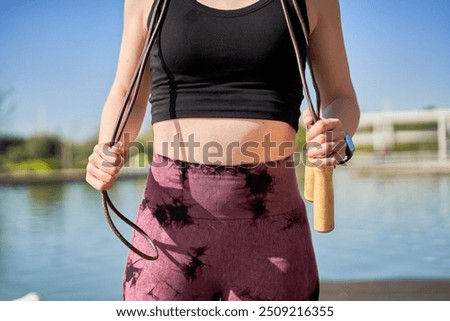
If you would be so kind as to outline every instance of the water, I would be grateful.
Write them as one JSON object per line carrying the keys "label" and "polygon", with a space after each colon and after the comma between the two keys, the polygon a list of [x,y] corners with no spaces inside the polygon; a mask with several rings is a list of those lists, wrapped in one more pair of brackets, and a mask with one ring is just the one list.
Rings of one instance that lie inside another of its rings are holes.
{"label": "water", "polygon": [[[102,213],[99,194],[83,183],[18,186],[0,186],[0,300],[11,300],[32,291],[38,292],[44,300],[121,300],[122,276],[127,250],[110,230]],[[347,173],[345,168],[340,168],[335,172],[336,214],[336,230],[329,234],[313,233],[321,280],[364,280],[410,278],[450,278],[450,176],[366,177],[354,176]],[[130,217],[134,218],[143,191],[145,180],[119,181],[110,194],[118,207]],[[130,235],[131,231],[119,223],[126,236]],[[311,204],[307,203],[311,221]]]}

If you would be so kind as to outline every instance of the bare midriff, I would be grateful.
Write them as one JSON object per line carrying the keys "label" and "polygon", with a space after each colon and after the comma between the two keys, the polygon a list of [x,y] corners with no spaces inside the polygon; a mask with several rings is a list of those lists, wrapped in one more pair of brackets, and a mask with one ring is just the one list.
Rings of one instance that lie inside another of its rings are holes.
{"label": "bare midriff", "polygon": [[178,118],[153,123],[154,140],[153,145],[154,152],[175,159],[202,164],[225,165],[253,164],[286,158],[294,153],[295,147],[295,129],[287,123],[279,121],[262,119],[222,118]]}

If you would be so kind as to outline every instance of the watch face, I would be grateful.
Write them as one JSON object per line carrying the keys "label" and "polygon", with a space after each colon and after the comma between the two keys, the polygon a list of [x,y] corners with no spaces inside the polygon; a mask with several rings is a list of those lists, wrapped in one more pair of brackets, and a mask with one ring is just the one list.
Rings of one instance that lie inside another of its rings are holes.
{"label": "watch face", "polygon": [[347,132],[345,135],[345,140],[347,144],[348,149],[353,153],[355,151],[355,147],[352,140],[350,135]]}

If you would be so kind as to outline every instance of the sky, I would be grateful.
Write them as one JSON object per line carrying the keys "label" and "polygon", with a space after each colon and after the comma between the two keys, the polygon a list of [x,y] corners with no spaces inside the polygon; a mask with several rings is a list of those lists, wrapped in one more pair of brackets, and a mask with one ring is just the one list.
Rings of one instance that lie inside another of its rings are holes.
{"label": "sky", "polygon": [[[6,105],[13,108],[11,113],[2,121],[0,131],[15,135],[28,135],[45,131],[58,134],[67,139],[82,140],[94,137],[97,133],[102,108],[114,78],[123,27],[123,0],[0,0],[0,92],[9,92]],[[420,109],[429,106],[450,109],[450,0],[340,0],[343,29],[352,78],[362,112],[372,111]],[[149,107],[145,124],[150,127]]]}

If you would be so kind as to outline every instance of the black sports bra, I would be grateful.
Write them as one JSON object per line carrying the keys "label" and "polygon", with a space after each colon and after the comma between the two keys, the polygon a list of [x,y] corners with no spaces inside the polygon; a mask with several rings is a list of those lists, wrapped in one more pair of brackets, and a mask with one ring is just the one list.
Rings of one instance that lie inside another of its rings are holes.
{"label": "black sports bra", "polygon": [[[169,4],[161,29],[151,51],[150,67],[151,71],[152,93],[150,97],[152,124],[164,120],[189,117],[211,117],[263,119],[277,120],[289,123],[297,132],[300,114],[300,105],[303,98],[301,82],[294,51],[280,2],[276,0],[262,0],[243,8],[232,10],[222,10],[209,7],[194,0],[172,0]],[[299,45],[304,58],[305,43],[299,38]],[[305,11],[304,1],[299,1],[302,6]]]}

